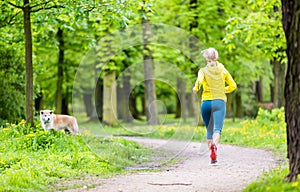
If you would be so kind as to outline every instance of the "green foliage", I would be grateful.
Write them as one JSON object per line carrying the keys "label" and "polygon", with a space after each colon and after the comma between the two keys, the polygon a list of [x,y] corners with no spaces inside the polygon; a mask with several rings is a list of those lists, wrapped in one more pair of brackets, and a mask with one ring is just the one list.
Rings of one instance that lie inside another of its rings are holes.
{"label": "green foliage", "polygon": [[[239,49],[238,42],[242,42],[247,46],[253,46],[260,50],[261,52],[266,58],[275,59],[283,62],[285,57],[285,46],[286,48],[285,38],[281,22],[281,4],[280,0],[257,0],[255,1],[248,1],[246,9],[245,7],[245,3],[237,4],[236,9],[233,9],[232,16],[227,22],[227,28],[226,26],[227,33],[225,41],[229,50],[235,49]],[[234,41],[235,37],[239,41]]]}
{"label": "green foliage", "polygon": [[[49,185],[53,186],[60,180],[71,180],[79,177],[83,178],[86,176],[98,175],[102,177],[122,172],[124,167],[133,165],[136,163],[141,163],[146,160],[149,154],[146,149],[133,142],[118,138],[99,138],[82,135],[74,136],[58,131],[44,132],[39,124],[34,129],[26,125],[23,119],[19,124],[7,124],[0,129],[0,191],[21,191],[54,190],[54,186],[49,188]],[[99,152],[91,151],[90,147],[91,145],[99,150]]]}
{"label": "green foliage", "polygon": [[4,119],[10,121],[14,121],[18,120],[24,116],[24,106],[25,96],[24,98],[25,90],[25,80],[24,82],[25,77],[24,68],[25,68],[23,60],[18,55],[19,51],[11,48],[9,49],[0,49],[0,74],[1,78],[0,85],[1,89],[0,90],[0,119]]}

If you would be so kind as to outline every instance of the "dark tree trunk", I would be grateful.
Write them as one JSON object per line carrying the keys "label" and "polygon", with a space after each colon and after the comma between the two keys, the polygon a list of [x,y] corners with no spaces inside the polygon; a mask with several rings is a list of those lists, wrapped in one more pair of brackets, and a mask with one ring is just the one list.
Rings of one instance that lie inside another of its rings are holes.
{"label": "dark tree trunk", "polygon": [[179,103],[181,111],[181,115],[180,115],[183,120],[183,122],[186,122],[188,113],[187,110],[186,94],[185,93],[186,88],[186,84],[184,80],[182,78],[178,77],[177,80],[177,89],[178,97],[180,102]]}
{"label": "dark tree trunk", "polygon": [[262,102],[263,95],[262,82],[261,77],[259,80],[255,82],[255,91],[256,101],[258,102]]}
{"label": "dark tree trunk", "polygon": [[96,117],[97,115],[97,120],[98,118],[101,122],[103,119],[103,80],[101,78],[97,78],[95,92],[95,101],[96,109],[96,113],[95,115],[93,112],[92,119],[94,119],[96,114]]}
{"label": "dark tree trunk", "polygon": [[300,17],[300,0],[282,0],[282,14],[283,12],[282,21],[286,38],[287,45],[287,49],[286,51],[288,59],[288,63],[286,76],[285,81],[285,117],[287,125],[287,143],[289,163],[289,173],[287,176],[287,181],[295,181],[297,178],[300,171],[300,105],[300,41],[300,29],[299,25]]}
{"label": "dark tree trunk", "polygon": [[226,116],[229,117],[233,117],[233,118],[235,117],[234,108],[234,103],[233,94],[228,94],[227,96],[226,111]]}
{"label": "dark tree trunk", "polygon": [[274,79],[273,84],[271,87],[271,99],[273,103],[274,108],[279,108],[283,106],[284,106],[284,86],[285,80],[286,64],[283,64],[276,60],[271,60],[271,64],[273,68]]}
{"label": "dark tree trunk", "polygon": [[86,111],[87,117],[91,118],[92,116],[93,109],[92,98],[92,94],[90,93],[84,93],[83,95],[84,103]]}
{"label": "dark tree trunk", "polygon": [[143,17],[142,21],[143,25],[143,57],[145,88],[145,107],[146,111],[147,123],[150,125],[159,124],[158,110],[156,102],[155,82],[154,75],[154,65],[153,60],[152,51],[149,46],[150,42],[149,42],[152,37],[152,30],[150,25],[147,20]]}
{"label": "dark tree trunk", "polygon": [[[204,122],[201,115],[200,111],[200,107],[202,100],[202,95],[201,91],[198,95],[198,102],[197,100],[197,96],[195,95],[192,96],[192,100],[188,100],[188,103],[191,103],[194,107],[193,106],[194,112],[194,118],[198,121],[198,125],[204,125]],[[199,19],[198,13],[195,12],[197,10],[198,6],[198,0],[190,0],[189,3],[189,8],[191,12],[194,12],[193,15],[194,15],[189,26],[189,28],[190,32],[194,35],[196,35],[197,34],[193,34],[194,29],[197,29],[199,25],[198,21]],[[199,39],[194,38],[190,38],[189,41],[190,54],[191,58],[197,58],[199,53],[199,47],[197,46],[198,40]],[[193,71],[194,71],[196,76],[198,73],[198,66],[195,66],[195,67],[190,70]],[[208,42],[208,36],[206,35],[207,38],[206,37],[206,42]],[[207,34],[205,31],[204,32],[204,33]]]}
{"label": "dark tree trunk", "polygon": [[40,92],[36,97],[34,101],[35,103],[35,111],[39,112],[41,110],[42,104],[43,94],[42,96],[42,91],[40,91]]}
{"label": "dark tree trunk", "polygon": [[175,118],[180,118],[181,116],[181,106],[180,102],[179,95],[176,94],[176,107]]}
{"label": "dark tree trunk", "polygon": [[243,115],[242,99],[242,96],[240,92],[237,92],[233,95],[235,95],[235,103],[233,107],[234,110],[232,111],[235,111],[235,115],[234,116],[238,118],[241,118]]}
{"label": "dark tree trunk", "polygon": [[64,52],[64,45],[63,34],[63,30],[60,28],[58,28],[57,37],[59,45],[58,44],[59,50],[58,62],[57,73],[57,78],[56,95],[56,113],[60,114],[62,113],[63,95],[63,74],[64,76],[63,72]]}
{"label": "dark tree trunk", "polygon": [[142,119],[139,117],[139,113],[137,107],[137,103],[136,99],[137,99],[133,90],[130,94],[129,99],[129,106],[130,112],[131,114],[134,119],[140,119],[138,120]]}
{"label": "dark tree trunk", "polygon": [[[188,107],[189,111],[189,116],[191,116],[192,115],[196,121],[197,121],[198,125],[202,125],[204,123],[202,119],[202,117],[200,113],[199,106],[200,106],[202,101],[200,96],[199,98],[198,96],[198,100],[196,95],[191,95],[191,97],[187,99],[187,102],[185,103],[190,105]],[[199,18],[197,13],[195,13],[198,7],[198,0],[190,0],[189,3],[189,8],[192,13],[193,11],[193,18],[190,23],[189,26],[189,30],[193,35],[197,35],[192,33],[194,32],[193,31],[198,28],[198,18]],[[197,45],[198,41],[198,39],[191,37],[189,39],[190,57],[192,58],[196,58],[199,52]],[[192,71],[198,72],[198,67],[197,64],[194,68],[193,66],[191,70]],[[193,111],[193,114],[190,113]]]}
{"label": "dark tree trunk", "polygon": [[31,12],[31,8],[29,5],[29,0],[23,0],[24,5],[23,10],[24,17],[24,21],[25,43],[25,51],[26,71],[26,89],[25,93],[26,113],[26,122],[27,124],[31,124],[31,126],[34,126],[34,120],[33,99],[33,75],[32,54],[32,38],[31,23],[30,16]]}
{"label": "dark tree trunk", "polygon": [[125,100],[124,102],[125,98],[123,97],[124,93],[123,95],[123,89],[120,84],[121,83],[117,82],[117,102],[118,100],[117,111],[118,119],[122,120],[124,116],[124,106],[125,104],[124,105]]}
{"label": "dark tree trunk", "polygon": [[122,118],[124,122],[132,122],[133,118],[132,119],[132,115],[130,112],[130,108],[129,104],[130,98],[130,93],[131,89],[130,84],[130,76],[124,75],[123,78],[123,87],[119,89],[118,95],[119,99],[118,100],[119,104],[118,105],[120,110],[117,111],[120,111],[121,117]]}
{"label": "dark tree trunk", "polygon": [[141,99],[142,103],[142,109],[140,113],[141,115],[145,116],[146,112],[145,113],[146,109],[146,104],[145,99],[145,95],[142,95],[140,99]]}
{"label": "dark tree trunk", "polygon": [[70,89],[68,85],[66,88],[66,91],[64,95],[63,94],[62,105],[62,114],[67,114],[68,116],[69,112],[69,107],[68,109],[69,99],[70,93],[69,91]]}
{"label": "dark tree trunk", "polygon": [[[194,11],[196,11],[198,6],[197,3],[198,0],[190,0],[189,5],[190,12],[192,12],[194,16],[193,17],[190,21],[189,27],[189,31],[194,35],[196,35],[197,34],[193,34],[195,29],[199,28],[198,27],[198,14]],[[190,57],[191,58],[196,58],[199,53],[198,46],[197,48],[198,39],[191,36],[189,39]],[[192,69],[193,72],[196,69]],[[199,66],[194,66],[197,67]]]}

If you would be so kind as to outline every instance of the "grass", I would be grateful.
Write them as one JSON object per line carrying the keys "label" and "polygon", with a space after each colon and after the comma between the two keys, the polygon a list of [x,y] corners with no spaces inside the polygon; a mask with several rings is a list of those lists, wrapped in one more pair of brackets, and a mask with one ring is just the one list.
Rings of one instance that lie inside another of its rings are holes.
{"label": "grass", "polygon": [[288,168],[285,167],[287,166],[281,166],[274,169],[260,177],[257,181],[249,185],[244,191],[245,192],[291,192],[300,191],[300,178],[296,181],[291,183],[283,181],[283,179],[288,173]]}
{"label": "grass", "polygon": [[[55,191],[57,181],[66,180],[70,180],[92,175],[100,177],[105,177],[125,172],[124,168],[130,166],[148,161],[151,152],[135,143],[121,138],[107,138],[87,136],[80,135],[76,136],[72,136],[61,132],[44,132],[39,126],[34,130],[26,126],[24,120],[18,124],[8,124],[4,127],[0,128],[0,191]],[[97,150],[91,150],[92,145]]]}
{"label": "grass", "polygon": [[[119,173],[125,173],[124,168],[130,166],[151,160],[150,152],[133,142],[120,138],[110,138],[105,136],[118,135],[127,135],[169,139],[186,140],[201,142],[206,141],[206,129],[202,126],[197,126],[191,118],[184,122],[174,119],[172,115],[163,116],[164,124],[156,126],[148,126],[142,121],[130,123],[122,123],[117,127],[108,127],[96,122],[89,122],[83,118],[79,119],[79,125],[83,131],[83,134],[75,137],[58,132],[43,132],[39,126],[34,130],[27,128],[22,121],[18,125],[8,124],[0,129],[0,175],[2,179],[0,181],[0,191],[50,191],[57,189],[56,184],[59,181],[69,179],[75,179],[93,175],[105,177]],[[277,109],[272,111],[260,110],[256,119],[240,120],[233,121],[226,118],[223,130],[221,142],[227,144],[267,149],[277,154],[283,159],[286,155],[286,134],[283,109]],[[247,187],[244,191],[300,191],[299,180],[292,183],[283,182],[284,177],[288,172],[286,161],[279,167],[265,174],[256,181]],[[77,182],[73,187],[79,187]],[[64,186],[58,189],[63,190]]]}

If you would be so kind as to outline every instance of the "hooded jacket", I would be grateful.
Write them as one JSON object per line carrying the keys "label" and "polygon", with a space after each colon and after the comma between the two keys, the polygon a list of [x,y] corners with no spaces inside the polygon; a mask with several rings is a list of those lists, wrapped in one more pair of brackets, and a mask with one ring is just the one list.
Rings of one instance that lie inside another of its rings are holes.
{"label": "hooded jacket", "polygon": [[194,87],[196,91],[199,91],[200,87],[203,86],[202,101],[208,100],[214,100],[219,99],[224,100],[226,103],[227,101],[226,93],[230,93],[236,89],[236,84],[229,72],[225,69],[224,65],[218,62],[217,61],[215,66],[207,66],[205,67],[200,69],[198,73],[198,77]]}

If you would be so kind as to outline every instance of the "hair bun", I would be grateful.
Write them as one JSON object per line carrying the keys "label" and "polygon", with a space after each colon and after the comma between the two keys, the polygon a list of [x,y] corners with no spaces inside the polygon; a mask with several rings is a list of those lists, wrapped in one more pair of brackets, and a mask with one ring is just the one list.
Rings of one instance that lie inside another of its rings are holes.
{"label": "hair bun", "polygon": [[218,59],[218,53],[216,49],[214,48],[209,48],[207,49],[206,49],[202,51],[201,52],[202,55],[209,61],[217,61]]}

